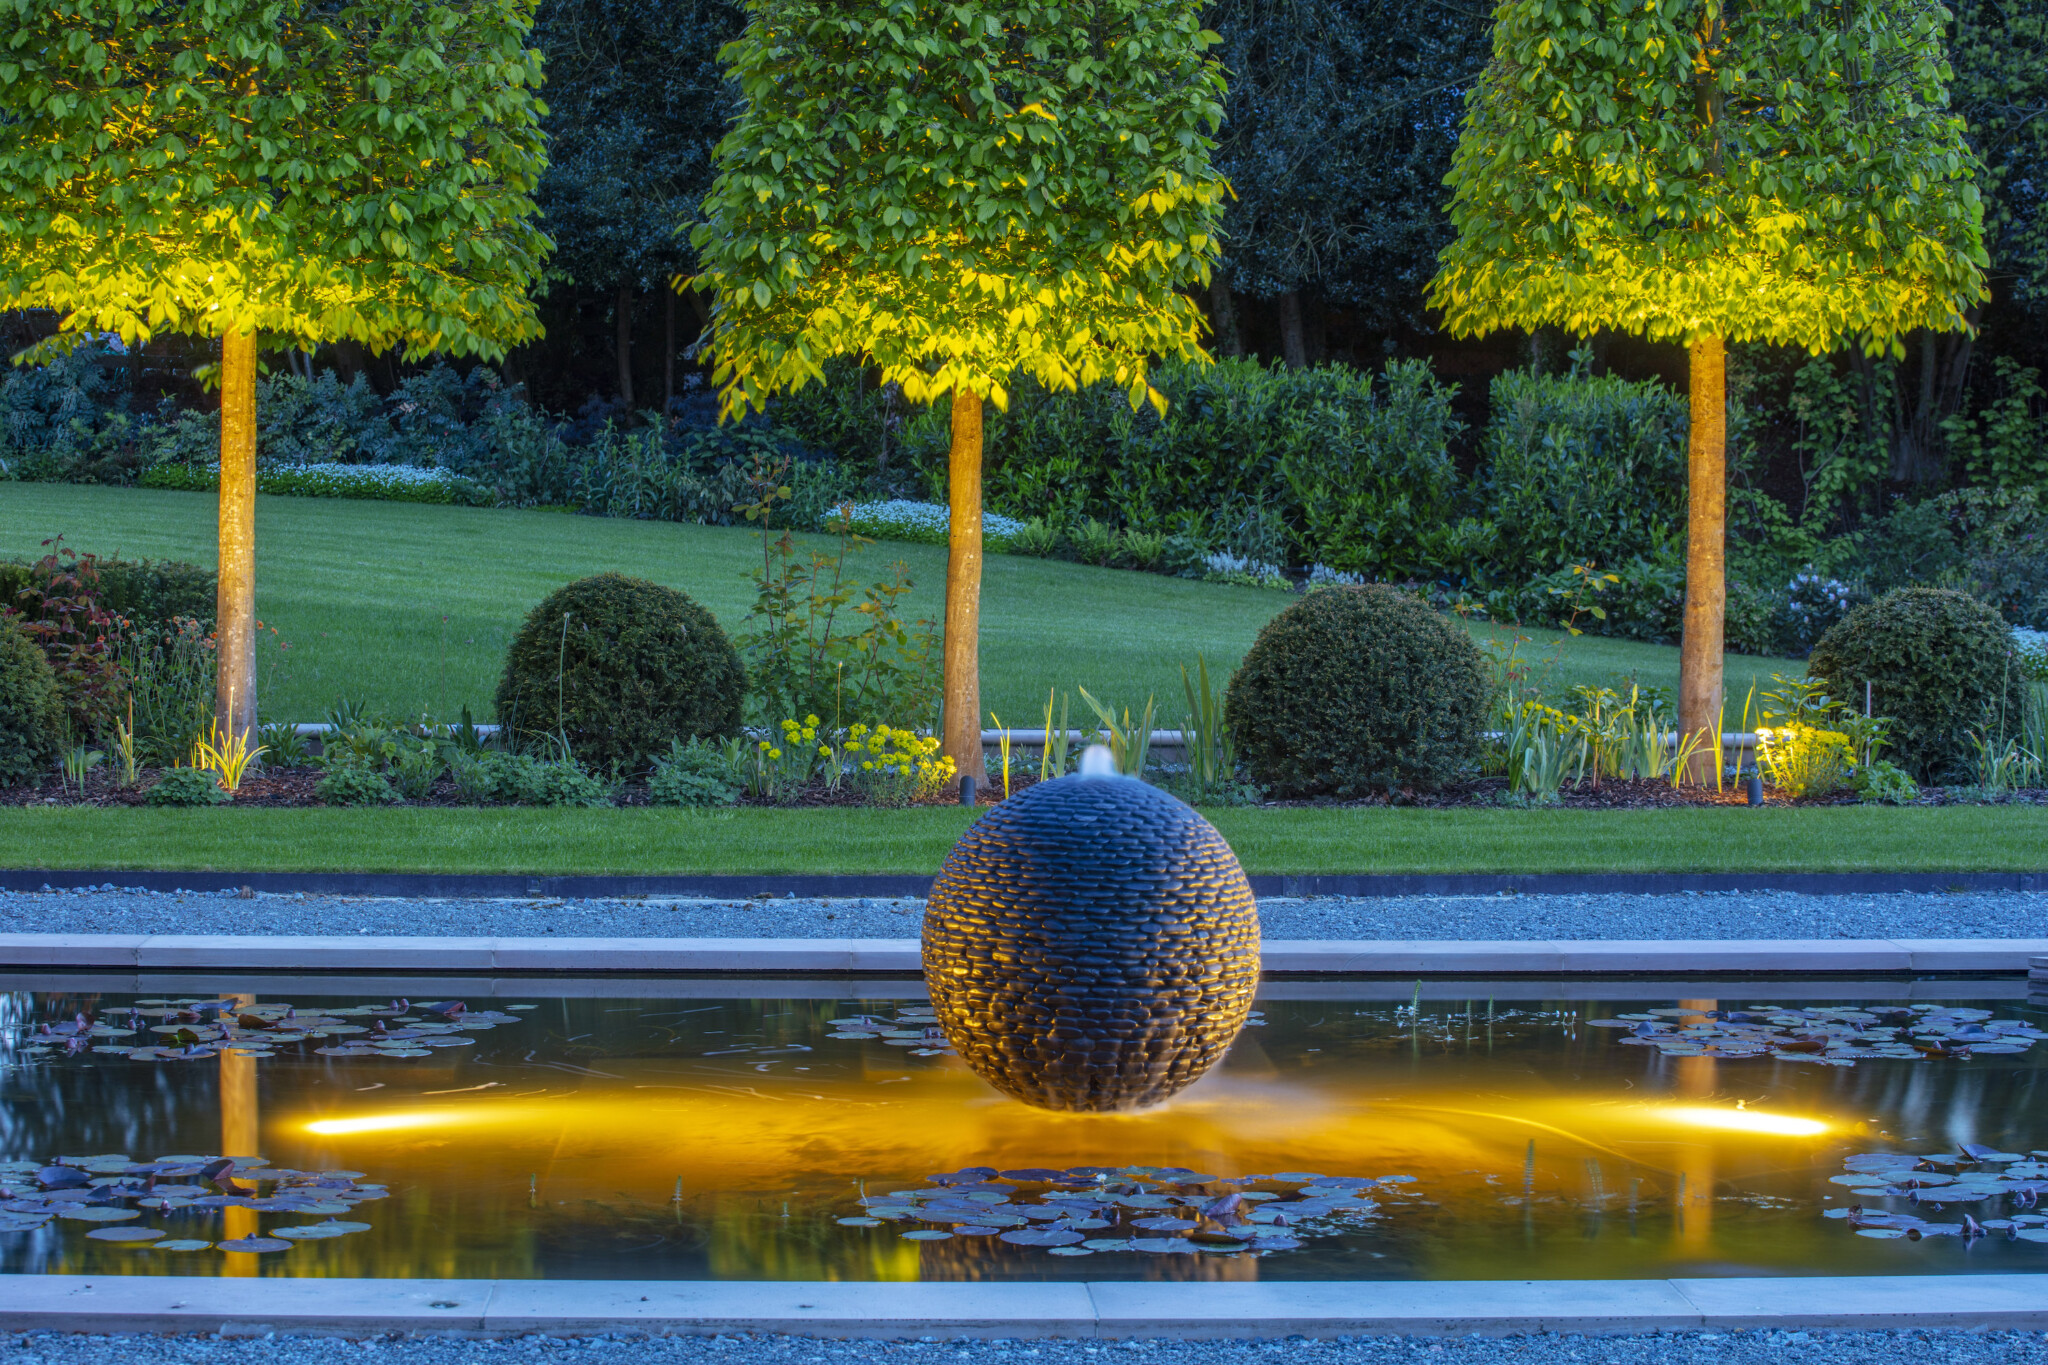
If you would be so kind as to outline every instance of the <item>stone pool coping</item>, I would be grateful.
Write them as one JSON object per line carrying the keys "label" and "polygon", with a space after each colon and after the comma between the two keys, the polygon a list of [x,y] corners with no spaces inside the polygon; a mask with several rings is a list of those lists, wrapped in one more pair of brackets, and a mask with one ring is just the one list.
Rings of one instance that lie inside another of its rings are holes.
{"label": "stone pool coping", "polygon": [[[249,889],[264,893],[419,898],[602,898],[657,897],[739,899],[761,896],[812,898],[923,898],[935,879],[927,875],[867,874],[630,875],[560,875],[432,873],[171,871],[0,867],[0,891],[68,890],[111,884],[155,891]],[[1781,892],[1814,895],[1981,892],[2048,892],[2048,871],[1954,872],[1733,872],[1700,872],[1368,874],[1253,874],[1248,878],[1256,895],[1264,897],[1338,896],[1357,897],[1484,896],[1505,894],[1580,895]]]}
{"label": "stone pool coping", "polygon": [[[570,938],[0,934],[0,968],[87,968],[592,974],[597,973],[804,973],[917,975],[921,967],[916,939]],[[1267,940],[1263,948],[1264,972],[1274,975],[1515,975],[1765,973],[1789,974],[1963,972],[2026,973],[2033,957],[2048,959],[2048,939],[1845,939],[1841,940],[1597,940],[1573,941]]]}
{"label": "stone pool coping", "polygon": [[622,1332],[654,1335],[752,1332],[864,1338],[1229,1338],[1376,1334],[1443,1335],[1777,1328],[1888,1329],[1930,1327],[2024,1329],[2048,1328],[2048,1276],[1988,1275],[1537,1281],[1441,1281],[921,1283],[230,1278],[141,1275],[0,1275],[0,1330],[162,1333],[493,1336]]}

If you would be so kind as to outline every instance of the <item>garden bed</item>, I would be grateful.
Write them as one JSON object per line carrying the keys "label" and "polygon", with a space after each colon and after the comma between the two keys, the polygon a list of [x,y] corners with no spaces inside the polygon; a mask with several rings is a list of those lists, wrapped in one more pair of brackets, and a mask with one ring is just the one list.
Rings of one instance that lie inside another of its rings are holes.
{"label": "garden bed", "polygon": [[[1240,797],[1213,802],[1190,790],[1184,779],[1169,773],[1157,779],[1160,785],[1212,813],[1220,808],[1295,809],[1356,809],[1396,807],[1439,809],[1536,808],[1540,805],[1511,796],[1506,778],[1486,777],[1451,784],[1435,792],[1404,791],[1349,799],[1262,801]],[[1549,808],[1576,810],[1652,810],[1676,808],[1746,806],[1747,798],[1742,784],[1674,786],[1666,780],[1608,779],[1598,784],[1565,785]],[[111,772],[97,768],[80,783],[0,788],[0,806],[138,807],[148,805],[148,790],[160,774],[145,769],[133,785],[122,785]],[[315,767],[267,770],[245,776],[231,803],[241,808],[329,808],[315,790],[325,770]],[[775,800],[744,796],[734,805],[755,810],[827,808],[878,809],[957,804],[950,795],[889,804],[875,801],[855,785],[816,782],[783,790]],[[2023,788],[1992,794],[1975,787],[1925,788],[1912,806],[2048,806],[2048,788]],[[464,801],[453,780],[437,780],[429,794],[402,803],[413,807],[513,809],[511,803]],[[1768,786],[1763,794],[1766,806],[1833,807],[1868,805],[1847,789],[1822,797],[1790,798]],[[646,782],[634,781],[612,790],[613,807],[640,808],[655,805]],[[994,772],[979,792],[979,806],[991,806],[1003,799],[1002,777]],[[1015,795],[1038,782],[1035,775],[1012,774],[1009,791]]]}

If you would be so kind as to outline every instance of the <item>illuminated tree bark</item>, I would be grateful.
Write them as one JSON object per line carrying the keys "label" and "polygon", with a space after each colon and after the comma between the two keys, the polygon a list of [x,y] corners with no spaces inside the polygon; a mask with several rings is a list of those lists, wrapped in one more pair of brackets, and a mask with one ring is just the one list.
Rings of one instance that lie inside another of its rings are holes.
{"label": "illuminated tree bark", "polygon": [[945,602],[943,661],[943,753],[954,761],[958,774],[984,782],[986,776],[981,742],[978,664],[979,603],[982,565],[982,486],[983,399],[958,385],[952,393],[949,463],[949,546]]}
{"label": "illuminated tree bark", "polygon": [[1723,761],[1718,743],[1723,699],[1725,613],[1726,479],[1726,414],[1725,347],[1721,337],[1696,338],[1690,345],[1690,427],[1688,447],[1688,551],[1681,651],[1679,713],[1681,735],[1704,737],[1689,764],[1689,776],[1696,782],[1712,781]]}
{"label": "illuminated tree bark", "polygon": [[253,748],[257,714],[254,590],[256,459],[255,371],[257,342],[252,332],[230,332],[222,338],[221,387],[221,450],[218,517],[217,656],[216,718],[223,736],[243,735]]}

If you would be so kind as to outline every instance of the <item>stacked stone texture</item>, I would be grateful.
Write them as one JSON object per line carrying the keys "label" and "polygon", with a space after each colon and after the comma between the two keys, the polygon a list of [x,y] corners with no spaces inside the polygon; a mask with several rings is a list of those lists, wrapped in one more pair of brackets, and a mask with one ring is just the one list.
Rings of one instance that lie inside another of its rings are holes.
{"label": "stacked stone texture", "polygon": [[940,1026],[969,1066],[998,1090],[1033,1106],[1066,1111],[1115,1111],[1156,1105],[1193,1082],[1224,1054],[1250,1012],[1259,978],[1259,929],[1255,902],[1240,865],[1220,833],[1190,807],[1151,785],[1129,778],[1069,777],[1033,786],[979,818],[953,849],[928,901],[923,932],[924,971]]}

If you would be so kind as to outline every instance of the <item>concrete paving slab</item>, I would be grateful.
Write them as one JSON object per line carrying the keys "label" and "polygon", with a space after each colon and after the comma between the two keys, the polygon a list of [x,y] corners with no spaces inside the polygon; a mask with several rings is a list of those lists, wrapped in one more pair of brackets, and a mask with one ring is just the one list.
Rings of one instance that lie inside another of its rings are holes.
{"label": "concrete paving slab", "polygon": [[975,1284],[925,1283],[500,1281],[484,1323],[492,1334],[540,1333],[562,1335],[626,1330],[656,1334],[766,1332],[845,1337],[1030,1337],[1095,1335],[1094,1312],[1087,1285],[1076,1283],[991,1282]]}
{"label": "concrete paving slab", "polygon": [[1566,945],[1548,941],[1334,941],[1274,939],[1262,944],[1262,967],[1267,973],[1439,973],[1492,972],[1537,973],[1559,971]]}
{"label": "concrete paving slab", "polygon": [[[1729,971],[1784,972],[1911,971],[1911,955],[1906,949],[1886,940],[1787,940],[1692,940],[1640,941],[1610,940],[1560,943],[1560,970],[1571,972],[1706,972]],[[2007,965],[2015,966],[2024,959],[2014,959]]]}
{"label": "concrete paving slab", "polygon": [[1798,1327],[1872,1329],[1927,1327],[2030,1329],[2048,1328],[2048,1277],[2032,1274],[2000,1275],[1745,1278],[1735,1279],[1685,1278],[1669,1282],[1699,1312],[1704,1326],[1729,1328]]}
{"label": "concrete paving slab", "polygon": [[424,937],[205,936],[161,935],[144,938],[139,950],[139,965],[145,968],[280,969],[360,970],[365,969],[412,969],[434,971],[491,970],[496,940],[485,938]]}
{"label": "concrete paving slab", "polygon": [[309,1279],[126,1275],[0,1275],[0,1331],[178,1332],[260,1336],[267,1331],[364,1335],[385,1332],[468,1334],[482,1331],[493,1282],[486,1280]]}
{"label": "concrete paving slab", "polygon": [[856,945],[877,943],[871,940],[808,939],[652,939],[506,938],[497,941],[495,966],[501,971],[708,971],[712,972],[847,971],[860,950]]}
{"label": "concrete paving slab", "polygon": [[1232,1337],[1376,1333],[1496,1335],[1538,1331],[1601,1333],[1699,1327],[1701,1311],[1664,1280],[1559,1281],[1424,1281],[1201,1283],[1090,1282],[1100,1336]]}
{"label": "concrete paving slab", "polygon": [[1900,939],[1893,942],[1908,953],[1914,970],[1962,971],[1981,970],[2011,971],[2030,966],[2035,955],[2048,954],[2048,939]]}
{"label": "concrete paving slab", "polygon": [[147,936],[137,935],[12,934],[0,935],[0,964],[11,966],[32,966],[55,965],[90,967],[134,967],[140,962],[140,952]]}

